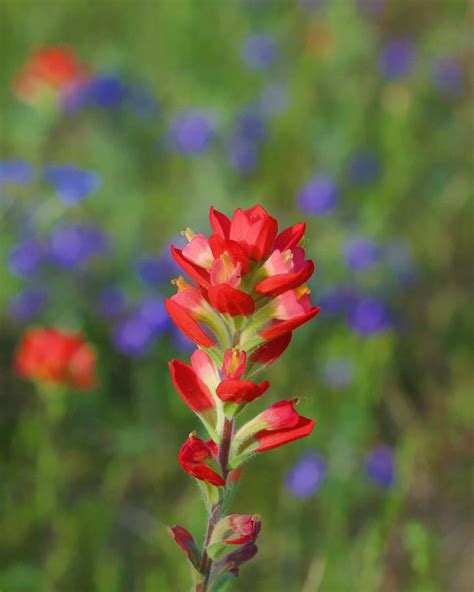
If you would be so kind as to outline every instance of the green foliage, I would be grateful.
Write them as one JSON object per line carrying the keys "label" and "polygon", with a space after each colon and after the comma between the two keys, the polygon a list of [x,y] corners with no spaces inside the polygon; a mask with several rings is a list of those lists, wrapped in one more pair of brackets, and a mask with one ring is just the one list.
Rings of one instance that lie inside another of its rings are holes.
{"label": "green foliage", "polygon": [[[30,187],[12,187],[0,196],[0,254],[3,262],[20,235],[14,212],[34,209],[40,231],[46,235],[58,220],[94,221],[113,237],[114,254],[91,263],[88,276],[50,269],[42,279],[52,294],[49,305],[34,322],[82,330],[98,351],[99,386],[91,393],[58,393],[62,404],[56,408],[12,372],[12,355],[25,327],[7,313],[8,302],[27,282],[11,274],[6,265],[0,269],[0,586],[1,592],[172,592],[190,589],[186,559],[166,534],[164,525],[182,524],[202,543],[205,515],[202,500],[176,461],[179,447],[198,422],[171,387],[166,361],[181,354],[165,335],[144,358],[130,359],[118,353],[111,342],[113,327],[98,316],[89,295],[113,283],[123,286],[133,303],[145,294],[170,294],[168,285],[146,292],[134,273],[134,260],[142,254],[160,254],[168,240],[187,227],[208,232],[207,215],[210,204],[226,212],[260,202],[285,225],[304,219],[308,223],[308,255],[317,262],[311,297],[316,304],[328,287],[351,284],[360,292],[384,296],[395,314],[396,328],[367,337],[351,331],[343,315],[332,316],[325,311],[295,336],[287,353],[267,374],[272,386],[264,401],[243,412],[249,418],[277,399],[301,396],[301,413],[318,423],[310,440],[261,455],[246,464],[231,511],[263,515],[258,556],[244,566],[232,589],[259,592],[435,592],[473,589],[467,517],[472,510],[472,471],[469,432],[472,428],[472,364],[470,353],[473,308],[468,297],[472,247],[472,99],[469,94],[467,1],[388,0],[382,15],[362,17],[355,0],[327,0],[321,9],[307,10],[305,0],[142,0],[58,0],[51,2],[3,0],[0,12],[1,62],[0,75],[1,159],[24,159],[36,167],[68,161],[101,174],[102,189],[72,209],[60,204],[51,188],[38,176]],[[161,102],[158,118],[144,122],[127,111],[92,108],[65,115],[53,105],[43,109],[21,103],[10,90],[12,81],[35,47],[67,43],[93,71],[120,75],[125,81],[144,81]],[[284,87],[287,106],[267,119],[268,129],[255,170],[243,176],[229,165],[228,144],[237,114],[260,96],[269,83]],[[394,239],[408,243],[417,273],[416,282],[404,284],[386,260],[365,273],[346,269],[340,245],[357,233],[376,241],[385,250]],[[213,115],[218,131],[208,150],[195,158],[178,154],[166,147],[168,124],[177,111],[201,107]],[[327,460],[327,475],[318,492],[304,499],[294,498],[284,483],[287,472],[305,450],[315,450]],[[341,195],[336,211],[317,218],[298,211],[296,197],[304,183],[322,171],[337,181]],[[416,41],[417,57],[411,72],[402,80],[384,80],[379,71],[379,53],[387,41],[400,34]],[[245,68],[240,57],[242,41],[254,31],[274,34],[279,52],[275,66],[262,72]],[[395,448],[396,475],[392,487],[381,488],[367,478],[363,464],[368,452],[382,442]],[[432,84],[432,60],[444,55],[457,57],[464,69],[464,86],[456,96],[444,95]],[[372,149],[380,165],[380,175],[368,185],[356,185],[347,173],[348,160],[358,149]],[[337,357],[351,362],[355,373],[347,386],[338,387],[325,380],[326,365]]]}

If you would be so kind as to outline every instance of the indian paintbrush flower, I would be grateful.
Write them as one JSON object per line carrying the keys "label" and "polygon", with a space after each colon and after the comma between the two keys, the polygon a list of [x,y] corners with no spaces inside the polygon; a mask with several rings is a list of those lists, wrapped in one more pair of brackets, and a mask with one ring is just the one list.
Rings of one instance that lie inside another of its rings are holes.
{"label": "indian paintbrush flower", "polygon": [[69,333],[53,328],[34,328],[26,332],[16,352],[14,361],[16,371],[19,375],[44,384],[68,386],[77,389],[87,390],[93,388],[96,382],[95,371],[96,357],[94,352],[81,334],[77,333]]}
{"label": "indian paintbrush flower", "polygon": [[182,248],[171,247],[173,258],[194,283],[181,276],[172,281],[178,291],[164,302],[172,320],[180,330],[198,346],[191,356],[191,365],[175,359],[169,365],[173,384],[184,402],[200,418],[210,437],[207,441],[192,432],[180,450],[178,459],[183,469],[199,482],[210,515],[204,548],[199,551],[190,533],[176,525],[170,532],[189,559],[197,592],[205,592],[224,577],[238,576],[239,567],[257,553],[256,539],[261,526],[260,517],[247,515],[224,515],[224,507],[235,488],[243,464],[256,453],[263,452],[309,435],[314,427],[314,421],[299,415],[296,410],[297,398],[277,402],[237,429],[235,424],[241,411],[263,396],[270,386],[269,381],[255,382],[254,376],[279,358],[290,343],[293,330],[313,318],[320,310],[311,303],[307,282],[314,270],[313,262],[305,259],[303,244],[305,224],[296,224],[279,233],[277,220],[268,214],[262,206],[257,205],[247,210],[237,209],[230,219],[212,207],[210,211],[211,237],[195,233],[189,228],[182,233],[189,243]]}

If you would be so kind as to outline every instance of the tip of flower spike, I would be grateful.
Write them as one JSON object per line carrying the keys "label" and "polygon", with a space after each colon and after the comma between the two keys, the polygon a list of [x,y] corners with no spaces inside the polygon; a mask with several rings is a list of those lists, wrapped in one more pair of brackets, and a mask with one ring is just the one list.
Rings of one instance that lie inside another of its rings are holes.
{"label": "tip of flower spike", "polygon": [[294,397],[288,400],[288,402],[294,406],[296,406],[300,404],[301,400],[299,397]]}
{"label": "tip of flower spike", "polygon": [[189,441],[190,440],[194,440],[198,438],[198,435],[196,431],[192,431],[188,436]]}
{"label": "tip of flower spike", "polygon": [[196,235],[192,229],[188,227],[187,229],[181,231],[181,235],[185,237],[190,243],[192,240]]}

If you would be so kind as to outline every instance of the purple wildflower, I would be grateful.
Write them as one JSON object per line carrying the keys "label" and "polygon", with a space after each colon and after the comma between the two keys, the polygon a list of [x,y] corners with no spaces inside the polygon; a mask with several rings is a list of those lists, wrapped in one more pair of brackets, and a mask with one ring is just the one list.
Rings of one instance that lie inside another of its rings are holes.
{"label": "purple wildflower", "polygon": [[27,162],[20,160],[9,160],[5,161],[0,161],[0,188],[3,184],[10,183],[20,185],[27,185],[33,180],[34,176],[33,168]]}
{"label": "purple wildflower", "polygon": [[354,307],[349,310],[348,317],[348,323],[350,328],[357,333],[364,336],[369,336],[373,334],[387,330],[392,326],[392,316],[390,311],[385,303],[374,298],[361,298]]}
{"label": "purple wildflower", "polygon": [[43,260],[43,247],[40,241],[34,238],[27,238],[15,246],[8,254],[8,263],[11,273],[20,277],[29,277],[35,274],[38,270]]}
{"label": "purple wildflower", "polygon": [[229,156],[232,167],[236,170],[244,174],[252,172],[258,164],[258,150],[255,144],[248,140],[236,136],[231,141],[229,148]]}
{"label": "purple wildflower", "polygon": [[8,313],[11,318],[19,322],[26,322],[37,316],[43,309],[47,301],[47,296],[45,290],[38,288],[26,288],[15,295],[10,301],[8,307]]}
{"label": "purple wildflower", "polygon": [[323,174],[314,177],[307,182],[300,191],[297,197],[297,202],[300,209],[304,212],[310,215],[323,215],[331,211],[335,207],[339,197],[339,190],[336,184],[332,178]]}
{"label": "purple wildflower", "polygon": [[248,67],[256,69],[266,69],[272,66],[276,58],[277,52],[274,37],[268,34],[262,33],[251,35],[245,39],[242,48],[242,58],[244,62]]}
{"label": "purple wildflower", "polygon": [[206,150],[214,134],[213,126],[208,116],[203,112],[196,110],[190,110],[177,115],[173,120],[170,127],[169,132],[171,140],[176,150],[181,153],[189,155],[196,155],[201,153]]}
{"label": "purple wildflower", "polygon": [[61,267],[68,268],[75,268],[87,262],[92,258],[103,254],[106,250],[108,246],[108,241],[106,236],[103,231],[99,227],[91,225],[69,224],[62,224],[55,227],[50,238],[49,247],[49,255],[53,263]]}
{"label": "purple wildflower", "polygon": [[383,49],[379,58],[379,67],[382,74],[385,78],[392,80],[402,79],[409,74],[413,66],[416,56],[416,46],[411,40],[403,38],[391,40]]}
{"label": "purple wildflower", "polygon": [[286,476],[285,483],[287,489],[295,498],[306,498],[316,493],[324,481],[326,474],[326,462],[322,456],[314,452],[306,452],[300,459],[290,470]]}
{"label": "purple wildflower", "polygon": [[67,165],[50,165],[45,168],[45,177],[55,188],[57,195],[61,202],[68,206],[72,206],[77,204],[92,193],[98,190],[101,183],[99,175],[95,172],[78,169],[73,165],[65,164]]}
{"label": "purple wildflower", "polygon": [[151,287],[155,287],[160,285],[167,281],[169,276],[167,263],[158,258],[153,256],[143,256],[136,262],[135,267],[136,272],[139,278],[142,282],[144,284]]}
{"label": "purple wildflower", "polygon": [[380,487],[385,489],[390,487],[392,485],[395,478],[395,471],[394,452],[392,448],[386,445],[380,445],[372,450],[367,456],[365,462],[365,470],[368,478]]}
{"label": "purple wildflower", "polygon": [[432,67],[432,81],[436,88],[443,94],[450,96],[456,96],[462,91],[464,84],[462,67],[460,62],[454,58],[444,57],[435,60]]}
{"label": "purple wildflower", "polygon": [[163,299],[159,297],[148,297],[139,304],[136,314],[139,318],[145,321],[152,331],[153,336],[157,336],[163,333],[168,328],[170,321],[168,314],[165,308]]}
{"label": "purple wildflower", "polygon": [[345,262],[349,269],[356,271],[365,271],[370,269],[380,262],[382,251],[375,242],[361,237],[356,237],[347,241],[343,245],[342,252]]}
{"label": "purple wildflower", "polygon": [[117,349],[124,354],[131,357],[138,357],[148,354],[153,341],[153,330],[144,318],[137,316],[133,316],[118,325],[113,334],[113,341]]}
{"label": "purple wildflower", "polygon": [[97,303],[97,308],[99,312],[104,318],[113,319],[122,316],[127,308],[127,301],[122,289],[116,286],[112,286],[104,289],[100,294]]}

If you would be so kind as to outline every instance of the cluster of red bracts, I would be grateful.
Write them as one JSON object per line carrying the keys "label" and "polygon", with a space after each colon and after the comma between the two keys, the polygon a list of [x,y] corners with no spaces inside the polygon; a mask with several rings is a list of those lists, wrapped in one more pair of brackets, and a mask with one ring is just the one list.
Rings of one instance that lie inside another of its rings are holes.
{"label": "cluster of red bracts", "polygon": [[[230,220],[223,214],[211,208],[210,219],[213,234],[207,238],[188,229],[184,232],[189,244],[181,250],[171,247],[174,258],[195,283],[190,283],[181,276],[174,281],[178,292],[165,302],[172,321],[199,347],[191,356],[191,365],[174,359],[170,364],[171,380],[184,402],[198,415],[210,436],[209,440],[201,440],[194,431],[179,451],[179,461],[184,470],[201,483],[211,512],[219,506],[238,479],[241,465],[255,454],[275,448],[310,434],[315,422],[299,415],[295,409],[298,399],[284,400],[272,405],[237,430],[234,420],[246,406],[262,396],[269,387],[269,381],[257,382],[250,379],[282,355],[291,340],[292,331],[315,316],[320,310],[312,306],[306,282],[314,271],[313,261],[306,260],[302,245],[305,229],[304,224],[297,224],[278,234],[278,223],[259,204],[246,211],[237,208]],[[198,577],[209,577],[209,561],[213,562],[212,572],[214,576],[225,571],[236,574],[241,564],[256,553],[255,541],[261,524],[253,517],[232,515],[221,519],[215,527],[202,555],[190,535],[181,526],[171,529],[176,542],[182,547]],[[231,529],[248,533],[230,538]],[[229,544],[241,546],[230,551]]]}
{"label": "cluster of red bracts", "polygon": [[217,344],[225,347],[237,344],[228,342],[231,335],[228,329],[230,319],[253,319],[251,331],[243,329],[240,342],[244,350],[250,338],[259,337],[259,344],[290,334],[296,328],[312,318],[320,311],[311,305],[308,289],[305,284],[314,271],[314,262],[304,259],[304,249],[298,246],[304,236],[305,224],[297,224],[278,234],[278,223],[259,205],[245,211],[237,208],[231,221],[223,214],[211,208],[210,221],[214,234],[207,238],[201,234],[195,234],[189,229],[184,233],[190,243],[182,250],[172,247],[172,254],[179,265],[197,284],[192,286],[182,278],[176,279],[177,293],[166,301],[168,312],[178,327],[199,346],[210,348]]}

